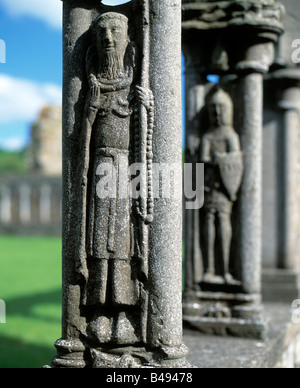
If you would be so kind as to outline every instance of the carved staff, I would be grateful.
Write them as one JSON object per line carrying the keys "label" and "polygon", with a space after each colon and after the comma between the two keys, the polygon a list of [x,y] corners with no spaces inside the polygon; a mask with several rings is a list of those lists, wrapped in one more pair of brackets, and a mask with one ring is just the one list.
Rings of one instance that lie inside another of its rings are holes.
{"label": "carved staff", "polygon": [[[153,116],[153,98],[151,98],[149,111],[142,103],[139,108],[139,159],[143,168],[141,172],[142,180],[141,189],[142,191],[138,208],[138,212],[141,219],[140,228],[141,253],[140,251],[142,281],[143,285],[141,290],[142,304],[141,324],[142,328],[142,337],[144,342],[147,342],[148,299],[148,293],[145,288],[148,277],[148,245],[149,225],[153,220],[153,200],[152,177],[152,161],[153,157],[152,152]],[[149,0],[143,0],[143,52],[141,76],[141,87],[148,91],[149,87],[150,40],[150,21]]]}

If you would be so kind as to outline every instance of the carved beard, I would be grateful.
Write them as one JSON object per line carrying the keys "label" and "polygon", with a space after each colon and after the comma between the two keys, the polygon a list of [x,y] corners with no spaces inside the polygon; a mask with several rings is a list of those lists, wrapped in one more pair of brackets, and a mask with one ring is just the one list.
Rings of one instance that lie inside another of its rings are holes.
{"label": "carved beard", "polygon": [[114,80],[120,78],[121,74],[124,73],[124,55],[116,51],[114,52],[103,53],[100,58],[100,77],[109,80]]}

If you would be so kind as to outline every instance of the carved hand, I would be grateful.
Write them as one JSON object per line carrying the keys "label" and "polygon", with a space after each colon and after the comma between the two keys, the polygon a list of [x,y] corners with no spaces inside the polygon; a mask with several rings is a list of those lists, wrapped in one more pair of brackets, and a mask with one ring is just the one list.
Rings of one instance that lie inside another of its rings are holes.
{"label": "carved hand", "polygon": [[143,105],[144,105],[147,110],[149,110],[151,106],[151,102],[153,101],[153,95],[151,90],[140,86],[136,86],[136,94],[139,102]]}
{"label": "carved hand", "polygon": [[95,108],[93,109],[98,109],[100,108],[100,104],[101,92],[100,87],[98,84],[94,83],[93,84],[90,89],[90,107]]}

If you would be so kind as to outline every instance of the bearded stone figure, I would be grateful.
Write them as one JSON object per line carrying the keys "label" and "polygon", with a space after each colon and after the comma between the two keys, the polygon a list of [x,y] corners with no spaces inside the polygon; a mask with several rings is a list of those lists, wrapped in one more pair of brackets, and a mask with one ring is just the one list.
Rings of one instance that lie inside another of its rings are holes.
{"label": "bearded stone figure", "polygon": [[[137,47],[130,39],[128,32],[128,18],[122,14],[110,12],[99,15],[91,27],[94,41],[88,49],[86,57],[86,68],[89,85],[89,90],[87,94],[83,128],[86,138],[85,142],[86,156],[84,179],[86,184],[87,212],[86,252],[88,273],[86,299],[85,303],[87,312],[87,336],[96,345],[106,344],[131,345],[142,341],[141,305],[140,298],[143,286],[140,280],[142,276],[137,251],[139,240],[136,231],[141,221],[129,196],[128,186],[129,176],[120,178],[120,169],[122,164],[122,172],[128,170],[130,164],[138,161],[136,157],[139,144],[139,108],[145,106],[149,118],[153,116],[153,96],[149,90],[137,85],[139,76],[137,54]],[[107,196],[99,195],[98,187],[109,166],[114,173],[114,179],[122,184],[127,195],[120,197],[119,192],[110,192]]]}

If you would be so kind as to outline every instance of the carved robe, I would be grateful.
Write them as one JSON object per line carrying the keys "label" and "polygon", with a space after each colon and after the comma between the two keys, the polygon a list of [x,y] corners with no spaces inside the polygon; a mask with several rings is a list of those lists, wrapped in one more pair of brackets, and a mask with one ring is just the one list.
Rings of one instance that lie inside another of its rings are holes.
{"label": "carved robe", "polygon": [[[134,260],[133,221],[131,201],[129,196],[119,198],[118,186],[119,176],[119,167],[121,163],[123,172],[129,167],[130,161],[131,127],[134,100],[132,91],[134,63],[133,56],[133,47],[129,46],[131,61],[120,78],[116,80],[106,80],[95,74],[101,93],[100,108],[92,113],[94,119],[91,123],[91,108],[87,105],[84,123],[88,134],[88,143],[87,147],[89,156],[86,162],[88,167],[87,180],[87,226],[86,249],[89,266],[88,296],[87,305],[92,304],[132,306],[136,304],[139,298],[138,284]],[[108,170],[115,172],[112,176],[116,190],[114,194],[104,198],[100,197],[97,188],[103,178],[103,171]],[[94,62],[95,49],[92,45],[87,54],[87,65]],[[129,188],[129,175],[127,183]]]}

